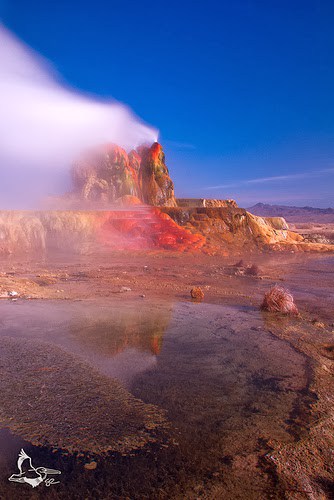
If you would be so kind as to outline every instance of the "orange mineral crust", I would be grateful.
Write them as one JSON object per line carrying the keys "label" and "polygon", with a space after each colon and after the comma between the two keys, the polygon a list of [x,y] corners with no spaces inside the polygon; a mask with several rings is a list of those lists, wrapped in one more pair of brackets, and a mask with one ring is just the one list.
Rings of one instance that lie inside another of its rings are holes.
{"label": "orange mineral crust", "polygon": [[104,213],[104,221],[98,231],[99,238],[103,246],[108,246],[115,249],[161,249],[172,250],[180,252],[187,251],[194,251],[200,249],[204,245],[206,241],[205,237],[199,234],[193,234],[173,221],[167,214],[161,212],[157,209],[152,207],[142,207],[142,210],[133,210],[111,211]]}

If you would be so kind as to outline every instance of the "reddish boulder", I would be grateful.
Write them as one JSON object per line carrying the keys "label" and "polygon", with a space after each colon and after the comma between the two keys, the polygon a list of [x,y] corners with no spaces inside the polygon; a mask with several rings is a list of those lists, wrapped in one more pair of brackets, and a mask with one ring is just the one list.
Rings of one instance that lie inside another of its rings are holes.
{"label": "reddish boulder", "polygon": [[196,301],[202,301],[204,297],[204,293],[200,287],[195,287],[191,289],[190,294],[192,299]]}

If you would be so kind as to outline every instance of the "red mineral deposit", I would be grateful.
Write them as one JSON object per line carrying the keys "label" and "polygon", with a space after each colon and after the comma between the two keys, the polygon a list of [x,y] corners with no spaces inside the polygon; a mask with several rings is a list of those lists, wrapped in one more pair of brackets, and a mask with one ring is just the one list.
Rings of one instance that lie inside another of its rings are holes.
{"label": "red mineral deposit", "polygon": [[99,236],[103,244],[116,249],[161,249],[172,250],[181,252],[191,250],[195,251],[201,248],[205,243],[205,237],[199,234],[193,234],[177,224],[167,215],[152,207],[147,206],[138,211],[134,210],[110,211],[104,213],[104,221],[99,230]]}

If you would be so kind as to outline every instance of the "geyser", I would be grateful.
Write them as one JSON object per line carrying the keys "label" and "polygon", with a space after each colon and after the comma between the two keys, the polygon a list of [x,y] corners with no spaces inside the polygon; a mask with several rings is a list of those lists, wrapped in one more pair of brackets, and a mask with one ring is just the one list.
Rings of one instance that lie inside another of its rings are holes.
{"label": "geyser", "polygon": [[32,206],[38,197],[64,190],[65,182],[69,174],[69,165],[85,148],[112,141],[128,150],[139,145],[156,141],[158,134],[156,130],[144,124],[125,106],[114,101],[105,102],[86,96],[68,88],[61,84],[55,73],[46,61],[21,42],[4,27],[0,25],[0,154],[2,197],[2,208],[27,207]]}
{"label": "geyser", "polygon": [[165,156],[161,145],[156,142],[149,146],[141,146],[135,150],[131,150],[129,154],[122,148],[114,144],[107,144],[86,152],[74,163],[72,171],[73,183],[73,192],[67,196],[67,202],[81,202],[83,208],[87,208],[94,201],[105,207],[112,203],[119,205],[133,205],[134,197],[138,201],[150,205],[176,207],[177,205],[174,193],[174,185],[165,162]]}

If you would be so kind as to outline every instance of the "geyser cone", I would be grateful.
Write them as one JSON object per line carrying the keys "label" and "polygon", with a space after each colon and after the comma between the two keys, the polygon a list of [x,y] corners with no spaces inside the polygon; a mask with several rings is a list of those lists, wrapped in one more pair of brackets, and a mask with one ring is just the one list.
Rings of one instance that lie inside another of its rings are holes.
{"label": "geyser cone", "polygon": [[155,206],[165,206],[176,207],[176,202],[174,192],[174,185],[169,175],[168,169],[165,163],[165,156],[161,145],[156,142],[150,147],[141,145],[136,151],[132,150],[128,155],[125,150],[114,144],[107,144],[86,152],[74,165],[72,169],[73,187],[72,197],[87,202],[99,202],[103,204],[113,203],[123,196],[136,196],[144,203]]}

